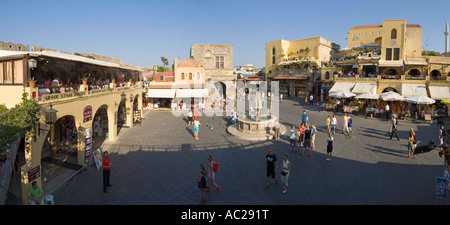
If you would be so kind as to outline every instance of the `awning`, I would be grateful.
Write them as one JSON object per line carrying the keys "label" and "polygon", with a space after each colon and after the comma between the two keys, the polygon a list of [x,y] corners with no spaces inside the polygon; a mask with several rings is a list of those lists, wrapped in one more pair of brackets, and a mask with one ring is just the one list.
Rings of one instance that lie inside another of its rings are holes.
{"label": "awning", "polygon": [[177,89],[176,93],[176,97],[179,98],[199,98],[208,97],[209,95],[208,89]]}
{"label": "awning", "polygon": [[402,84],[402,86],[401,95],[407,98],[407,97],[419,95],[428,96],[425,84]]}
{"label": "awning", "polygon": [[405,65],[428,65],[427,62],[419,61],[405,61]]}
{"label": "awning", "polygon": [[381,60],[379,62],[379,67],[402,67],[403,65],[403,61],[395,60],[391,61],[387,61]]}
{"label": "awning", "polygon": [[352,93],[359,94],[376,94],[377,86],[377,84],[375,83],[356,83],[352,91]]}
{"label": "awning", "polygon": [[428,86],[429,91],[430,93],[430,97],[435,100],[440,100],[448,98],[450,98],[450,88],[446,86]]}
{"label": "awning", "polygon": [[175,94],[175,93],[177,89],[148,89],[148,91],[145,96],[145,97],[152,98],[174,98]]}
{"label": "awning", "polygon": [[330,90],[329,93],[341,91],[346,92],[351,92],[352,89],[355,85],[355,83],[351,82],[336,82]]}

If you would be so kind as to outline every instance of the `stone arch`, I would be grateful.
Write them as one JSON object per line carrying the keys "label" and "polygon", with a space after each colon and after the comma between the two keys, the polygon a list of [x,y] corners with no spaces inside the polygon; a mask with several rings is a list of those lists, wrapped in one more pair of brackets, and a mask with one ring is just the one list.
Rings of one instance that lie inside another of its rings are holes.
{"label": "stone arch", "polygon": [[438,70],[432,70],[430,74],[430,75],[432,78],[436,78],[441,76],[441,72]]}
{"label": "stone arch", "polygon": [[416,69],[412,69],[408,71],[407,75],[409,75],[416,76],[421,75],[420,70]]}
{"label": "stone arch", "polygon": [[391,87],[386,87],[388,88],[384,88],[382,92],[383,93],[391,91],[398,93],[399,93],[396,89]]}
{"label": "stone arch", "polygon": [[386,70],[385,74],[388,75],[398,75],[399,74],[397,70],[395,69],[391,69],[393,68]]}

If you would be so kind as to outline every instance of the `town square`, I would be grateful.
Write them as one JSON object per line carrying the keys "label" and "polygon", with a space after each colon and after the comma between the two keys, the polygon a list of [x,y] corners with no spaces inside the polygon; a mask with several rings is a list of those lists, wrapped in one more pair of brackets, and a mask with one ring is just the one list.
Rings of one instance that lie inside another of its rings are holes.
{"label": "town square", "polygon": [[[352,1],[342,5],[332,1],[325,1],[317,13],[320,3],[291,1],[271,2],[261,1],[230,2],[176,1],[155,1],[67,2],[59,4],[45,0],[35,6],[44,23],[31,27],[22,2],[8,2],[0,18],[10,22],[0,37],[0,205],[97,205],[194,206],[177,214],[178,219],[211,221],[241,217],[275,219],[269,208],[253,208],[207,212],[198,209],[216,206],[373,205],[447,205],[447,194],[450,189],[450,128],[449,123],[450,87],[449,3],[431,4],[393,2],[391,7],[375,4],[361,5]],[[352,16],[345,14],[350,6],[354,9]],[[367,16],[367,12],[381,12]]]}

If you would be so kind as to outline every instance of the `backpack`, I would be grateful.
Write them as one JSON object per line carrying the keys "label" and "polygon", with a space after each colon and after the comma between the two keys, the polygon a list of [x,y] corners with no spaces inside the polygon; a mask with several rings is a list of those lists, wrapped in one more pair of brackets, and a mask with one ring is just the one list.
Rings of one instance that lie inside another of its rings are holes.
{"label": "backpack", "polygon": [[216,172],[218,171],[219,163],[218,161],[214,161],[213,164],[213,172],[217,173]]}

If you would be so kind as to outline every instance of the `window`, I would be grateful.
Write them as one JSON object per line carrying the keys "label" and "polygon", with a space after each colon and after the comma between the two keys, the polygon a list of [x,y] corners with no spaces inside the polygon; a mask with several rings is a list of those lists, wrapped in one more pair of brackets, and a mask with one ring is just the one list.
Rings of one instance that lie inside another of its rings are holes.
{"label": "window", "polygon": [[224,68],[224,57],[222,56],[216,56],[216,68]]}
{"label": "window", "polygon": [[396,39],[397,37],[397,33],[396,29],[392,29],[391,32],[391,39]]}
{"label": "window", "polygon": [[199,72],[197,72],[196,75],[196,80],[200,80],[201,76]]}
{"label": "window", "polygon": [[164,81],[164,76],[160,76],[160,81]]}
{"label": "window", "polygon": [[4,68],[3,64],[4,66],[4,63],[0,62],[0,84],[4,83],[3,82],[4,70],[3,68]]}
{"label": "window", "polygon": [[23,60],[15,60],[14,63],[14,80],[14,84],[23,84]]}
{"label": "window", "polygon": [[272,59],[272,64],[275,64],[275,56],[273,56]]}
{"label": "window", "polygon": [[276,51],[274,47],[272,50],[272,55],[276,55],[275,54]]}
{"label": "window", "polygon": [[364,36],[367,36],[367,32],[366,33],[365,31]]}
{"label": "window", "polygon": [[371,36],[375,35],[374,34],[374,32],[371,32]]}
{"label": "window", "polygon": [[12,61],[8,61],[7,63],[6,61],[6,73],[4,77],[4,83],[10,84],[12,83],[13,73],[13,63]]}
{"label": "window", "polygon": [[378,36],[380,36],[380,32],[378,32]]}
{"label": "window", "polygon": [[192,80],[193,78],[192,73],[189,73],[189,80]]}
{"label": "window", "polygon": [[211,51],[210,50],[206,50],[204,57],[206,58],[210,58],[211,56]]}
{"label": "window", "polygon": [[393,59],[395,60],[399,60],[400,50],[400,48],[394,48],[394,54]]}
{"label": "window", "polygon": [[386,48],[386,60],[392,60],[392,48]]}
{"label": "window", "polygon": [[185,80],[185,74],[183,73],[181,73],[181,80]]}

